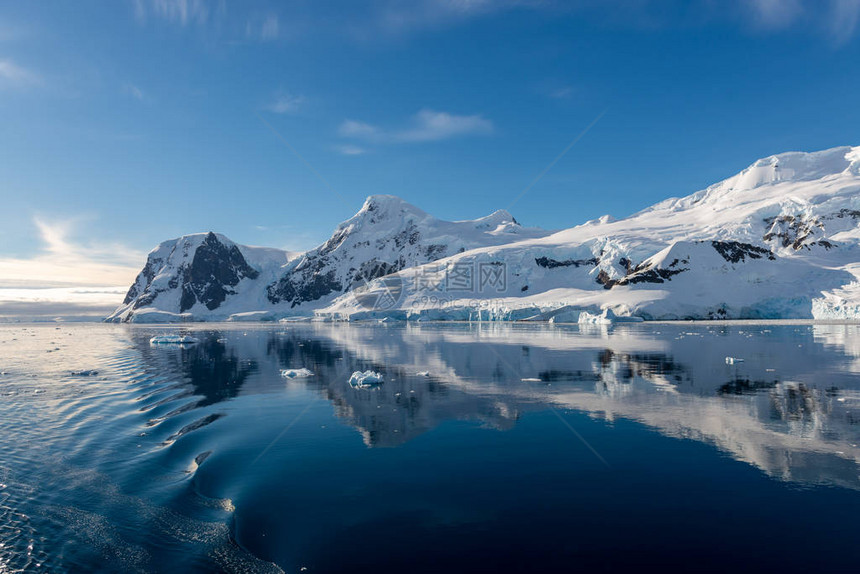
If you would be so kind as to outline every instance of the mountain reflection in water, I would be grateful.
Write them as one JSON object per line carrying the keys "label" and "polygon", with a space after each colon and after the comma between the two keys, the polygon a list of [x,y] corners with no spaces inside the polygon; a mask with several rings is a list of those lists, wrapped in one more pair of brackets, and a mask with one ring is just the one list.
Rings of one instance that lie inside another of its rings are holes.
{"label": "mountain reflection in water", "polygon": [[[669,436],[705,441],[777,478],[860,488],[856,464],[860,457],[857,408],[860,404],[860,346],[856,327],[843,325],[787,326],[682,326],[530,329],[506,324],[483,325],[479,328],[454,325],[383,327],[313,324],[266,330],[197,332],[202,342],[175,355],[148,347],[148,332],[134,339],[144,359],[153,369],[180,368],[188,378],[191,395],[202,398],[194,406],[206,406],[244,393],[266,392],[260,380],[244,389],[249,374],[259,371],[273,377],[280,369],[308,366],[316,376],[286,382],[318,391],[334,405],[338,416],[356,428],[370,447],[396,447],[450,419],[479,420],[491,428],[510,429],[523,411],[551,408],[580,410],[608,421],[621,417],[641,422]],[[374,370],[384,374],[385,384],[371,392],[351,387],[347,382],[352,371]],[[726,356],[746,358],[733,366],[725,363]],[[795,342],[786,354],[785,335]]]}
{"label": "mountain reflection in water", "polygon": [[[608,327],[440,324],[376,325],[304,323],[283,325],[205,324],[169,327],[98,325],[0,327],[0,339],[6,346],[0,378],[0,571],[90,569],[156,571],[293,571],[382,571],[409,568],[415,571],[556,568],[576,558],[583,567],[599,567],[618,544],[639,549],[631,554],[613,554],[606,567],[671,564],[713,553],[713,568],[759,567],[781,561],[756,537],[789,536],[777,527],[798,511],[820,525],[815,538],[799,531],[786,541],[794,547],[827,543],[843,549],[821,564],[836,568],[859,557],[845,522],[859,510],[860,326],[727,323],[637,324]],[[149,345],[153,334],[191,333],[200,343],[181,347]],[[737,556],[720,555],[716,541],[729,526],[741,539]],[[657,536],[668,527],[682,548],[671,560],[658,552]],[[356,388],[348,383],[353,371],[380,372],[383,384]],[[312,377],[284,378],[281,369],[312,370]],[[599,534],[611,524],[616,540]]]}

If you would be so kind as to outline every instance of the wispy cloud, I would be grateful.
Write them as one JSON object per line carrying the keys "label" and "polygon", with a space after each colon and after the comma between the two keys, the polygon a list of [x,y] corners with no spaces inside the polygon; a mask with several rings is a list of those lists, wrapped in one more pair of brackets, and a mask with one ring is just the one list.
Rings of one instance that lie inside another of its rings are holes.
{"label": "wispy cloud", "polygon": [[43,245],[42,251],[31,258],[0,258],[0,287],[41,287],[103,285],[130,285],[145,259],[145,254],[119,244],[92,244],[77,242],[70,238],[75,221],[49,221],[36,217],[33,221]]}
{"label": "wispy cloud", "polygon": [[0,58],[0,88],[6,87],[9,88],[24,88],[42,84],[42,77],[32,71],[17,64],[12,59],[4,59]]}
{"label": "wispy cloud", "polygon": [[140,101],[145,101],[146,97],[143,91],[138,87],[129,83],[127,83],[122,86],[122,93],[130,96]]}
{"label": "wispy cloud", "polygon": [[245,29],[245,36],[250,39],[257,39],[264,42],[276,40],[280,35],[281,29],[278,16],[273,13],[261,18],[257,16],[249,18],[246,22]]}
{"label": "wispy cloud", "polygon": [[296,113],[305,102],[305,98],[302,96],[283,91],[276,95],[270,103],[265,106],[265,109],[274,113],[283,114]]}
{"label": "wispy cloud", "polygon": [[664,0],[410,0],[377,0],[366,13],[366,17],[349,20],[347,27],[353,37],[365,41],[449,28],[516,10],[528,10],[552,17],[575,17],[615,27],[661,30],[675,26],[702,25],[728,21],[735,25],[767,32],[806,30],[827,38],[837,45],[844,44],[855,36],[860,26],[860,0],[690,0],[683,3],[684,10],[667,9],[667,5],[678,4]]}
{"label": "wispy cloud", "polygon": [[381,133],[380,129],[370,124],[364,122],[353,120],[345,120],[338,129],[338,133],[344,137],[350,137],[366,139],[374,139]]}
{"label": "wispy cloud", "polygon": [[756,23],[760,26],[771,29],[782,29],[791,26],[800,17],[803,12],[804,8],[801,0],[750,0],[745,4],[751,12]]}
{"label": "wispy cloud", "polygon": [[486,135],[492,133],[494,129],[493,123],[479,115],[459,115],[428,109],[422,109],[411,120],[408,126],[395,129],[387,129],[364,122],[355,120],[346,120],[340,125],[338,132],[342,137],[361,140],[371,143],[404,143],[438,141],[457,137],[475,135]]}
{"label": "wispy cloud", "polygon": [[860,0],[740,0],[739,5],[751,15],[755,25],[763,30],[786,31],[805,28],[816,30],[826,36],[836,45],[841,45],[847,42],[856,34],[860,20]]}
{"label": "wispy cloud", "polygon": [[271,15],[266,17],[260,29],[260,36],[263,41],[277,39],[279,33],[279,25],[278,16]]}
{"label": "wispy cloud", "polygon": [[145,22],[152,16],[184,27],[190,24],[203,25],[216,15],[222,14],[227,10],[223,0],[134,0],[134,9],[136,18],[141,22]]}
{"label": "wispy cloud", "polygon": [[350,144],[340,145],[334,146],[334,149],[341,154],[350,156],[363,155],[368,151],[365,148],[358,146]]}
{"label": "wispy cloud", "polygon": [[553,4],[552,0],[411,0],[406,2],[390,1],[378,3],[376,17],[376,27],[384,32],[400,34],[422,29],[445,27],[515,7]]}
{"label": "wispy cloud", "polygon": [[484,135],[493,132],[493,124],[479,115],[460,116],[428,109],[423,109],[414,118],[415,126],[405,131],[395,134],[395,139],[408,142],[431,141],[441,140],[464,135]]}
{"label": "wispy cloud", "polygon": [[860,0],[833,0],[830,17],[829,31],[833,41],[838,44],[844,44],[854,36],[860,22]]}
{"label": "wispy cloud", "polygon": [[567,99],[571,97],[574,93],[574,88],[568,86],[565,86],[552,89],[547,92],[547,96],[553,99]]}

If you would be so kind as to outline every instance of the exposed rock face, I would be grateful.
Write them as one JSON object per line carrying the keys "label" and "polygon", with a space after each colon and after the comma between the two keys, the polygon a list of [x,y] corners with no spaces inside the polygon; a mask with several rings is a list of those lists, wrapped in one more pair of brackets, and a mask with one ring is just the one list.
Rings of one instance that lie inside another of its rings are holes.
{"label": "exposed rock face", "polygon": [[747,258],[752,259],[760,259],[765,257],[769,260],[775,260],[774,254],[767,249],[762,247],[736,241],[715,241],[710,243],[718,253],[727,261],[733,263],[744,262]]}
{"label": "exposed rock face", "polygon": [[600,271],[596,279],[597,283],[602,284],[605,289],[610,289],[618,285],[630,285],[640,283],[663,283],[671,279],[672,276],[677,275],[689,269],[682,266],[690,262],[686,259],[681,259],[675,258],[666,267],[662,267],[647,261],[629,270],[627,275],[619,279],[611,279],[607,273],[603,270]]}
{"label": "exposed rock face", "polygon": [[[203,234],[195,234],[164,242],[149,254],[146,264],[127,293],[122,306],[108,319],[116,321],[133,321],[137,314],[157,310],[163,320],[202,308],[211,311],[219,310],[230,296],[236,295],[241,283],[254,283],[261,275],[260,269],[266,267],[279,267],[287,262],[287,253],[280,250],[240,247],[222,235],[210,232]],[[257,252],[257,268],[249,262],[243,249],[247,252]]]}
{"label": "exposed rock face", "polygon": [[768,231],[763,237],[764,241],[778,240],[782,247],[790,247],[797,251],[813,242],[808,239],[818,231],[823,230],[824,226],[818,218],[814,217],[805,218],[801,216],[787,215],[764,218],[765,223],[770,226]]}
{"label": "exposed rock face", "polygon": [[[602,284],[606,290],[617,286],[650,283],[660,284],[670,280],[675,276],[690,270],[691,255],[660,258],[656,256],[634,266],[627,257],[619,261],[619,265],[627,268],[627,273],[619,279],[612,279],[605,271],[601,270],[596,279],[597,283]],[[775,255],[766,248],[742,242],[726,240],[696,241],[696,246],[709,244],[724,261],[733,264],[742,264],[750,260],[766,259],[772,261],[776,259]],[[701,252],[699,248],[694,252]]]}
{"label": "exposed rock face", "polygon": [[478,247],[504,244],[519,238],[541,237],[549,233],[541,230],[524,228],[506,211],[498,211],[482,219],[459,222],[448,222],[437,219],[396,197],[380,195],[369,197],[362,208],[354,217],[339,225],[330,239],[317,248],[308,252],[292,265],[285,268],[281,276],[266,287],[267,299],[273,304],[287,304],[292,308],[334,297],[373,280],[414,266],[433,262],[450,255]]}
{"label": "exposed rock face", "polygon": [[256,279],[260,272],[250,267],[236,245],[227,246],[220,242],[214,233],[210,232],[196,250],[190,265],[184,266],[182,272],[182,296],[180,302],[180,312],[187,311],[199,302],[211,310],[216,309],[225,299],[227,295],[235,293],[233,289],[244,278]]}
{"label": "exposed rock face", "polygon": [[538,266],[550,269],[560,267],[568,267],[572,266],[577,268],[581,266],[588,265],[594,266],[599,262],[597,258],[581,259],[569,259],[561,261],[544,256],[535,258],[535,262]]}
{"label": "exposed rock face", "polygon": [[[224,237],[205,233],[164,243],[153,252],[112,320],[249,320],[313,314],[334,319],[374,319],[384,312],[397,319],[473,319],[511,320],[551,315],[551,310],[569,307],[656,319],[697,318],[860,318],[860,148],[843,147],[812,153],[788,153],[759,160],[739,174],[686,197],[668,199],[621,220],[605,217],[554,233],[522,227],[504,210],[474,221],[444,222],[393,196],[371,196],[357,214],[337,227],[329,240],[311,251],[292,257],[234,244]],[[365,303],[389,294],[396,281],[398,297],[383,309]]]}
{"label": "exposed rock face", "polygon": [[165,321],[227,318],[234,314],[308,312],[369,281],[474,248],[507,244],[515,240],[543,237],[550,232],[520,226],[508,212],[500,211],[476,220],[449,222],[437,219],[394,196],[371,196],[357,214],[337,227],[331,237],[317,248],[292,258],[284,251],[236,245],[225,237],[214,233],[191,235],[163,243],[150,254],[143,269],[129,290],[123,304],[108,320],[133,321]]}

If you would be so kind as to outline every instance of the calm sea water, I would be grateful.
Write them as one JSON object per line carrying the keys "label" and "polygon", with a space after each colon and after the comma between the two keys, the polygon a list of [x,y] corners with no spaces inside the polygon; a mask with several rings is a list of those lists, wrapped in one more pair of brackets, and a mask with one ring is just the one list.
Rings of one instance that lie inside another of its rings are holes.
{"label": "calm sea water", "polygon": [[[840,325],[654,324],[589,329],[501,324],[377,326],[306,324],[283,326],[136,327],[113,325],[14,325],[0,327],[0,572],[271,572],[531,572],[654,569],[698,571],[858,571],[860,564],[860,327]],[[149,345],[152,335],[192,333],[201,343],[187,348]],[[347,383],[353,370],[382,372],[384,383],[356,389]],[[305,367],[315,373],[310,379],[284,379],[279,370]],[[726,356],[745,359],[727,365]]]}

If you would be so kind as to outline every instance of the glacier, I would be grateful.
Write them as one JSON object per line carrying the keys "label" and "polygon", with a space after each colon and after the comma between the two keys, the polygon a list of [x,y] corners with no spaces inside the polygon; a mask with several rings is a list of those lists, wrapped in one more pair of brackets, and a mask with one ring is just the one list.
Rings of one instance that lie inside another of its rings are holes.
{"label": "glacier", "polygon": [[395,196],[370,196],[356,215],[337,226],[329,240],[304,254],[240,245],[215,232],[195,234],[164,242],[152,251],[121,306],[105,320],[119,322],[147,322],[297,320],[335,321],[382,320],[417,321],[453,320],[484,321],[612,322],[632,318],[648,320],[707,319],[805,319],[856,320],[860,313],[860,147],[841,147],[816,152],[789,152],[760,159],[736,175],[683,198],[671,198],[622,219],[606,216],[557,232],[522,226],[505,210],[474,220],[451,222],[440,220]]}

